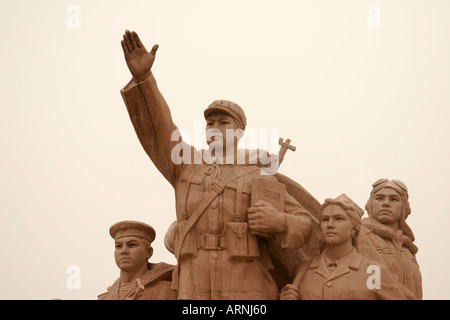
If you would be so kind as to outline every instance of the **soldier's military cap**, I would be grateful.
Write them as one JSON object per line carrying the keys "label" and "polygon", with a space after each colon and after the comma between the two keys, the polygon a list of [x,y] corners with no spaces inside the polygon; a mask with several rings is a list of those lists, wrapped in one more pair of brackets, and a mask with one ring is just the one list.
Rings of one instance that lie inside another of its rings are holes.
{"label": "soldier's military cap", "polygon": [[134,236],[146,239],[151,242],[155,239],[156,233],[154,229],[149,225],[141,222],[135,221],[128,220],[124,221],[118,222],[111,226],[109,231],[112,238],[116,239],[127,236]]}
{"label": "soldier's military cap", "polygon": [[240,127],[241,125],[244,130],[247,123],[245,114],[243,110],[240,106],[233,102],[226,100],[215,100],[204,110],[204,114],[205,120],[211,112],[216,111],[221,111],[226,113],[232,116]]}

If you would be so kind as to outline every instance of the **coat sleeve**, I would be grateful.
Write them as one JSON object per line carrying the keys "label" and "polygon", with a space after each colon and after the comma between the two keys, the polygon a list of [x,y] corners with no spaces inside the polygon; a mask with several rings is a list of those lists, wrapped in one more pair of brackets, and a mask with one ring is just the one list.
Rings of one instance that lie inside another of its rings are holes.
{"label": "coat sleeve", "polygon": [[312,233],[312,218],[311,214],[298,203],[293,197],[286,193],[284,215],[286,220],[286,224],[287,228],[285,232],[279,236],[279,241],[282,248],[296,249],[301,247],[307,242],[310,237]]}
{"label": "coat sleeve", "polygon": [[173,122],[169,107],[159,90],[155,78],[151,72],[149,78],[137,84],[133,78],[121,91],[121,94],[138,138],[145,151],[157,168],[170,183],[173,187],[181,169],[181,165],[174,163],[172,156],[172,151],[177,144],[183,143],[180,134],[178,140],[172,142],[172,133],[178,134],[177,128]]}

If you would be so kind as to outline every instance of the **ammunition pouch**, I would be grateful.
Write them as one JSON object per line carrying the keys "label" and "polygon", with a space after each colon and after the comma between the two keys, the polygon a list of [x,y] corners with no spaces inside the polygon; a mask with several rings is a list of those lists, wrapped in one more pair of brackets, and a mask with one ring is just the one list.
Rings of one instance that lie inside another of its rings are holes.
{"label": "ammunition pouch", "polygon": [[248,224],[244,222],[231,222],[227,224],[227,250],[229,259],[255,258],[259,257],[259,247],[258,238],[250,234],[249,231]]}

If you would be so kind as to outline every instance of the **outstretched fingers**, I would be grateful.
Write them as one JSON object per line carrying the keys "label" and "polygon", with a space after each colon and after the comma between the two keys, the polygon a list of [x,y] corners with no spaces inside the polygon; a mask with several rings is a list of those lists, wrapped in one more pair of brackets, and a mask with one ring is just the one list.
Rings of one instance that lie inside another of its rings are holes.
{"label": "outstretched fingers", "polygon": [[139,47],[137,43],[135,35],[137,35],[134,31],[130,33],[129,32],[130,42],[133,47],[133,49],[135,49],[139,48]]}
{"label": "outstretched fingers", "polygon": [[138,35],[135,31],[132,31],[131,35],[132,35],[134,43],[135,43],[137,48],[145,48],[145,47],[141,41]]}
{"label": "outstretched fingers", "polygon": [[131,52],[129,52],[124,40],[122,40],[121,43],[122,48],[125,55],[125,58],[129,53]]}
{"label": "outstretched fingers", "polygon": [[157,50],[158,50],[159,46],[160,45],[156,44],[152,47],[152,49],[150,53],[153,55],[155,55]]}
{"label": "outstretched fingers", "polygon": [[[124,35],[123,36],[122,47],[124,48],[124,52],[127,54],[132,52],[133,50],[142,48],[145,49],[145,47],[140,39],[138,35],[135,31],[132,31],[126,30]],[[158,50],[159,46],[160,45],[156,44],[152,47],[150,54],[155,55],[157,50]]]}
{"label": "outstretched fingers", "polygon": [[126,31],[123,37],[124,39],[124,41],[129,53],[131,53],[133,50],[134,49],[132,44],[131,41],[131,34],[129,30],[126,30]]}

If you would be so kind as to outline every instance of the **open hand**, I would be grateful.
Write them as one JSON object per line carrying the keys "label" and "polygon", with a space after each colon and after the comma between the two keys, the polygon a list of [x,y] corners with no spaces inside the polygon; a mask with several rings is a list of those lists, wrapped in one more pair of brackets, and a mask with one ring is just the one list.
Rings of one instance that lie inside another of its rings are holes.
{"label": "open hand", "polygon": [[151,68],[155,59],[156,52],[158,48],[157,44],[154,45],[151,52],[147,52],[146,48],[145,48],[136,32],[127,30],[126,31],[121,42],[124,53],[126,62],[129,69],[133,76],[138,82],[142,82],[149,76]]}

